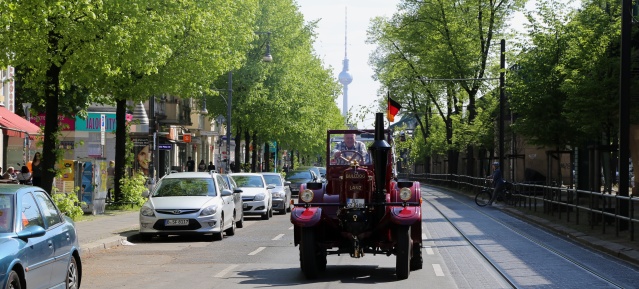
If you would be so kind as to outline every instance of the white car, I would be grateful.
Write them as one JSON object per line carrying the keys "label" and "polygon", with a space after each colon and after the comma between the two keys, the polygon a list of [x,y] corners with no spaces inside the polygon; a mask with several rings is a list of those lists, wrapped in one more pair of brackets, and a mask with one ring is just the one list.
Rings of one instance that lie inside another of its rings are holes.
{"label": "white car", "polygon": [[221,240],[224,232],[228,236],[234,235],[236,227],[234,218],[237,213],[234,205],[233,192],[217,182],[221,180],[216,173],[200,172],[185,172],[183,173],[174,173],[164,176],[154,187],[150,193],[149,198],[141,208],[139,217],[140,225],[139,234],[144,239],[149,239],[154,235],[164,235],[212,234],[212,240]]}
{"label": "white car", "polygon": [[273,214],[273,203],[271,190],[276,186],[272,185],[268,185],[262,175],[257,173],[232,173],[230,175],[237,185],[238,188],[242,190],[242,197],[244,210],[243,211],[245,215],[261,215],[262,220],[268,220]]}
{"label": "white car", "polygon": [[261,173],[264,177],[266,182],[275,186],[272,190],[273,201],[272,201],[274,210],[277,210],[281,214],[285,214],[291,211],[291,198],[290,182],[284,180],[284,179],[280,173],[270,172],[263,172]]}

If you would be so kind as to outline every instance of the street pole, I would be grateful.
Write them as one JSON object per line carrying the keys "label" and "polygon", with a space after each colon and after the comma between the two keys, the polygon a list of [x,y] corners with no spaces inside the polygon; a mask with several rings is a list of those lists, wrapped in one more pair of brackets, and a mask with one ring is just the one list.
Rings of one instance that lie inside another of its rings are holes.
{"label": "street pole", "polygon": [[231,160],[230,151],[231,127],[231,120],[232,114],[231,110],[232,106],[232,73],[233,72],[229,71],[228,76],[228,94],[227,113],[227,117],[226,140],[226,156],[227,154],[226,170],[225,170],[228,174],[230,171],[230,164]]}
{"label": "street pole", "polygon": [[504,168],[504,128],[505,100],[506,102],[505,95],[505,39],[502,39],[501,42],[500,68],[500,80],[499,87],[500,85],[499,118],[499,158],[500,168]]}

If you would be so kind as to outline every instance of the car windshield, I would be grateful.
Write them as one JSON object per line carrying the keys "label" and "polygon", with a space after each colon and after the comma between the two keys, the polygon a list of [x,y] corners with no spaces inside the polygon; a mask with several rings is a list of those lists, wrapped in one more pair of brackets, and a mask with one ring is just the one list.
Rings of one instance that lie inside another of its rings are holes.
{"label": "car windshield", "polygon": [[0,233],[4,233],[11,232],[13,227],[13,216],[14,216],[13,212],[14,208],[13,195],[0,195]]}
{"label": "car windshield", "polygon": [[281,177],[277,175],[264,175],[264,178],[267,184],[272,184],[276,186],[282,186]]}
{"label": "car windshield", "polygon": [[155,191],[152,196],[155,197],[188,196],[216,196],[216,189],[212,178],[170,178],[168,179],[163,179]]}
{"label": "car windshield", "polygon": [[259,176],[254,176],[238,175],[236,176],[232,176],[233,179],[238,187],[264,187],[263,179]]}
{"label": "car windshield", "polygon": [[299,171],[297,172],[290,172],[286,177],[286,179],[311,179],[311,173],[308,171]]}

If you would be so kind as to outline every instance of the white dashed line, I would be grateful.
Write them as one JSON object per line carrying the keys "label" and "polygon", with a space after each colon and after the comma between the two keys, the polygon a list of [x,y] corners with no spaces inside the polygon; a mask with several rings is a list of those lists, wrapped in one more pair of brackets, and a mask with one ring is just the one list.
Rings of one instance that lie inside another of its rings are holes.
{"label": "white dashed line", "polygon": [[229,272],[239,266],[235,264],[229,266],[228,267],[221,271],[213,277],[220,278],[221,278]]}
{"label": "white dashed line", "polygon": [[284,235],[285,234],[280,234],[278,235],[271,240],[280,240]]}
{"label": "white dashed line", "polygon": [[443,271],[440,265],[441,264],[434,264],[432,265],[436,276],[440,277],[445,276]]}
{"label": "white dashed line", "polygon": [[426,234],[424,232],[422,235],[422,240],[426,240],[427,238]]}
{"label": "white dashed line", "polygon": [[292,226],[287,229],[289,230],[293,230],[294,228],[294,226]]}
{"label": "white dashed line", "polygon": [[426,246],[425,248],[427,256],[428,255],[434,255],[434,251],[430,246]]}
{"label": "white dashed line", "polygon": [[258,248],[252,252],[247,255],[251,255],[250,256],[258,254],[260,252],[266,248],[264,247],[260,247]]}

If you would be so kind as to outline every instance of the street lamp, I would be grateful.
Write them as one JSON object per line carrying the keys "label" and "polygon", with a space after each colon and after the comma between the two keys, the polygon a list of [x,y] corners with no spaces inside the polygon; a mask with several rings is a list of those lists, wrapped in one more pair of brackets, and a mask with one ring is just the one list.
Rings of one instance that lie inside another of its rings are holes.
{"label": "street lamp", "polygon": [[[227,108],[227,114],[226,145],[227,158],[226,167],[226,172],[230,171],[230,161],[231,163],[230,154],[230,150],[231,128],[231,120],[232,114],[231,110],[232,106],[232,91],[233,93],[232,84],[232,71],[229,71],[228,76],[228,87],[227,91],[228,95]],[[266,48],[266,52],[261,61],[268,62],[272,62],[273,58],[270,52],[270,38],[271,32],[255,32],[255,34],[267,34]]]}
{"label": "street lamp", "polygon": [[[24,142],[24,148],[25,148],[23,153],[24,159],[24,165],[26,165],[30,158],[30,142],[28,133],[25,137]],[[26,119],[26,120],[30,122],[30,109],[32,104],[27,102],[28,103],[22,103]]]}

